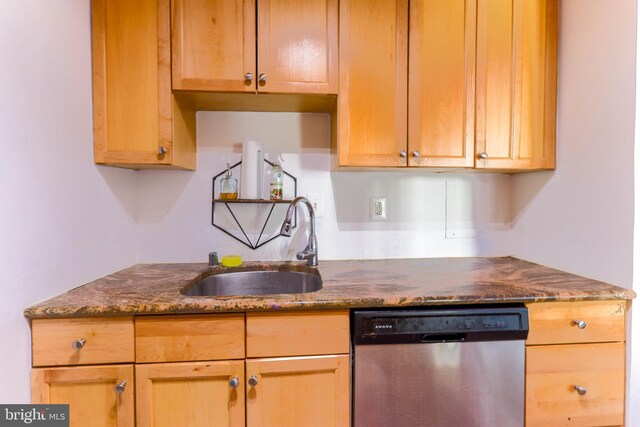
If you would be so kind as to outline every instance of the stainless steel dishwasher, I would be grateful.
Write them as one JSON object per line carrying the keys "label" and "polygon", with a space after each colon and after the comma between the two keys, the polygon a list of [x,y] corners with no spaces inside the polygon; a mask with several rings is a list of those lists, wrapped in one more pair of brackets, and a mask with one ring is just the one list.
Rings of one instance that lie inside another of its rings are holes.
{"label": "stainless steel dishwasher", "polygon": [[357,310],[353,311],[353,423],[355,427],[521,427],[524,423],[524,394],[525,340],[528,333],[528,315],[525,307],[470,307],[468,308],[449,308],[371,311]]}

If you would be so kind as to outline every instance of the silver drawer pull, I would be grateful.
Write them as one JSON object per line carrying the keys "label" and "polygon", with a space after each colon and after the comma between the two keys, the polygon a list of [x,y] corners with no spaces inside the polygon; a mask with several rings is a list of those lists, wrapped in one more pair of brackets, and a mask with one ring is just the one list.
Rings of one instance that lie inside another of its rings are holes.
{"label": "silver drawer pull", "polygon": [[236,377],[233,377],[229,382],[230,387],[235,389],[236,388],[239,386],[240,382],[239,383],[239,379],[236,375]]}
{"label": "silver drawer pull", "polygon": [[258,378],[254,375],[253,375],[249,378],[248,383],[251,387],[254,387],[258,385]]}
{"label": "silver drawer pull", "polygon": [[79,350],[83,348],[86,342],[86,339],[84,338],[80,338],[82,339],[78,339],[72,342],[72,348],[75,350]]}
{"label": "silver drawer pull", "polygon": [[125,390],[127,384],[125,380],[123,380],[114,387],[114,389],[115,393],[119,394],[119,395],[123,393]]}
{"label": "silver drawer pull", "polygon": [[572,325],[574,325],[578,327],[580,329],[585,329],[587,325],[586,321],[582,320],[573,320],[572,323]]}
{"label": "silver drawer pull", "polygon": [[586,394],[587,393],[587,389],[578,385],[574,385],[573,387],[578,393],[578,394],[582,396]]}

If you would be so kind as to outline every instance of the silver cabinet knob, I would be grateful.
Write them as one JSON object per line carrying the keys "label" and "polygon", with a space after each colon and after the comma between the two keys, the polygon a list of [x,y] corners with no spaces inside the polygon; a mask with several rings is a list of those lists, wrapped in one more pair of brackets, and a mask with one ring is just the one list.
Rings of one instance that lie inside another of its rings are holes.
{"label": "silver cabinet knob", "polygon": [[125,390],[127,384],[125,380],[123,380],[114,387],[114,389],[115,393],[120,394],[122,394]]}
{"label": "silver cabinet knob", "polygon": [[259,76],[259,82],[264,83],[266,83],[267,79],[267,75],[263,73],[262,72]]}
{"label": "silver cabinet knob", "polygon": [[160,146],[158,149],[158,153],[159,155],[163,155],[167,153],[167,148],[163,146]]}
{"label": "silver cabinet knob", "polygon": [[404,158],[407,157],[407,151],[405,150],[401,150],[399,154],[401,158],[402,157]]}
{"label": "silver cabinet knob", "polygon": [[572,325],[574,325],[578,327],[580,329],[585,329],[587,325],[586,321],[582,320],[573,320],[572,323]]}
{"label": "silver cabinet knob", "polygon": [[414,157],[418,157],[420,156],[420,152],[416,150],[412,152],[412,156]]}
{"label": "silver cabinet knob", "polygon": [[578,385],[574,385],[573,388],[577,391],[580,396],[584,395],[587,393],[587,389]]}
{"label": "silver cabinet knob", "polygon": [[245,81],[251,82],[253,78],[253,74],[251,73],[245,73],[244,76]]}
{"label": "silver cabinet knob", "polygon": [[75,350],[79,350],[83,348],[86,342],[86,339],[84,338],[80,338],[82,339],[78,339],[72,342],[72,348]]}
{"label": "silver cabinet knob", "polygon": [[258,378],[254,375],[253,375],[249,378],[248,383],[251,387],[254,387],[258,385]]}
{"label": "silver cabinet knob", "polygon": [[238,377],[233,377],[229,382],[230,387],[235,389],[236,388],[239,386],[240,382]]}
{"label": "silver cabinet knob", "polygon": [[482,159],[486,159],[488,158],[488,154],[486,152],[482,152],[478,154],[478,158]]}

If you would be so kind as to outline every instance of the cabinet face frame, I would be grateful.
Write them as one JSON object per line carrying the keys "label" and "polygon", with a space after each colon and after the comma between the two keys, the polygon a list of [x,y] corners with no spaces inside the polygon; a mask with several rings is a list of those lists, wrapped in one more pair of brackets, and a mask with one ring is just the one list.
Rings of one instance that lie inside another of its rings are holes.
{"label": "cabinet face frame", "polygon": [[[33,368],[31,374],[31,400],[33,404],[50,404],[69,403],[71,425],[118,427],[131,427],[135,426],[134,417],[134,370],[133,365],[100,365],[92,366],[45,368]],[[69,401],[74,395],[78,396],[78,390],[73,390],[77,386],[82,392],[82,398],[93,397],[95,393],[104,396],[113,396],[107,403],[110,407],[106,408],[106,412],[101,412],[99,403],[106,403],[93,400],[80,405],[75,405],[73,401]],[[122,382],[126,382],[125,389],[118,395],[113,388]]]}
{"label": "cabinet face frame", "polygon": [[[337,117],[338,141],[338,166],[407,167],[407,79],[408,57],[408,0],[385,0],[384,7],[395,10],[395,14],[377,11],[384,3],[379,4],[372,8],[370,2],[363,0],[340,0],[340,85]],[[351,37],[357,31],[359,36],[366,32],[369,38],[378,37],[369,44]],[[390,26],[393,30],[388,38],[383,32]],[[382,47],[377,39],[387,43]],[[405,158],[400,155],[400,151],[405,151]],[[380,23],[381,18],[389,21]],[[373,52],[377,56],[372,59]]]}
{"label": "cabinet face frame", "polygon": [[[476,148],[475,167],[479,169],[516,170],[555,169],[555,164],[558,13],[558,0],[503,0],[499,1],[478,0],[476,99]],[[489,24],[490,18],[495,22],[508,22],[502,27]],[[479,153],[487,153],[487,159],[480,159]]]}

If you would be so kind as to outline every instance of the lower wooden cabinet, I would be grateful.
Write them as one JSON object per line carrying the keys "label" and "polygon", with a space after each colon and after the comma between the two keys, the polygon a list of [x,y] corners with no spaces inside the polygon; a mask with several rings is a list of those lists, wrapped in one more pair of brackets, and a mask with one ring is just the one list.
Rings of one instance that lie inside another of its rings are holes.
{"label": "lower wooden cabinet", "polygon": [[584,344],[529,347],[526,352],[528,367],[526,377],[526,409],[527,426],[573,425],[580,426],[611,426],[624,424],[625,354],[625,343],[620,343]]}
{"label": "lower wooden cabinet", "polygon": [[180,363],[161,363],[136,366],[136,418],[138,427],[212,426],[221,427],[243,427],[245,423],[244,360],[227,361]]}
{"label": "lower wooden cabinet", "polygon": [[223,427],[247,427],[349,426],[349,355],[344,355],[253,359],[245,360],[207,362],[167,363],[136,365],[136,418],[138,427],[210,426]]}
{"label": "lower wooden cabinet", "polygon": [[[349,310],[314,311],[193,315],[142,316],[122,321],[115,319],[76,320],[60,319],[33,323],[33,363],[67,364],[63,367],[35,366],[32,372],[32,403],[70,403],[71,427],[140,426],[304,427],[349,426],[350,420]],[[526,344],[526,426],[600,426],[623,425],[625,392],[625,321],[627,303],[622,301],[533,303],[529,305],[530,334]],[[114,341],[114,354],[110,352],[107,336],[125,337]],[[59,356],[47,359],[38,353],[51,353]],[[126,322],[126,334],[119,332]],[[104,364],[82,366],[91,362]],[[119,351],[123,345],[130,350]],[[135,341],[135,358],[132,352]]]}
{"label": "lower wooden cabinet", "polygon": [[624,425],[625,379],[626,347],[625,340],[625,327],[626,301],[584,301],[572,302],[538,303],[529,305],[530,331],[526,349],[526,426],[591,426],[595,427]]}
{"label": "lower wooden cabinet", "polygon": [[260,359],[251,359],[246,361],[246,372],[248,380],[247,399],[247,427],[290,427],[303,426],[308,427],[349,426],[349,355],[341,355]]}
{"label": "lower wooden cabinet", "polygon": [[[138,426],[143,427],[205,426],[226,427],[348,426],[350,421],[349,310],[289,312],[139,316],[133,318],[53,319],[32,322],[33,340],[32,403],[69,403],[72,427]],[[42,363],[69,367],[37,367]],[[111,363],[107,365],[83,366],[91,363]]]}
{"label": "lower wooden cabinet", "polygon": [[75,427],[131,427],[135,426],[134,415],[134,367],[130,365],[113,365],[70,367],[50,368],[37,368],[32,370],[32,404],[69,404],[70,426]]}

